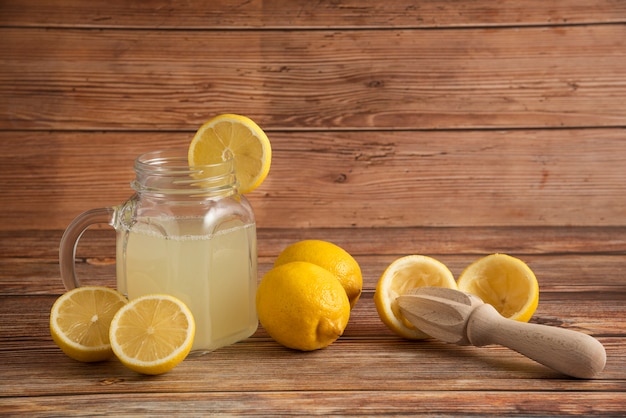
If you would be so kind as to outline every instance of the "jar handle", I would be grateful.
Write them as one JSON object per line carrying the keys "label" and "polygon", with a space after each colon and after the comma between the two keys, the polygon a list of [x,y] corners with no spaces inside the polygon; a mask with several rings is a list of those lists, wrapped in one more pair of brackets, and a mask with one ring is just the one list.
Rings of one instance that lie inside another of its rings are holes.
{"label": "jar handle", "polygon": [[69,225],[65,231],[61,239],[59,251],[59,259],[61,278],[67,291],[80,286],[80,283],[76,275],[75,266],[75,255],[78,242],[81,236],[89,226],[100,223],[105,223],[112,225],[113,219],[115,212],[115,208],[110,207],[106,208],[97,208],[86,211],[76,217]]}

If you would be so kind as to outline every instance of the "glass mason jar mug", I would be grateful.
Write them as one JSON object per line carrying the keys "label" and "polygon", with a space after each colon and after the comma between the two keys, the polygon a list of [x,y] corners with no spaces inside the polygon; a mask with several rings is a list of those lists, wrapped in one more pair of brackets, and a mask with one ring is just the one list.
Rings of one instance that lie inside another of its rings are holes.
{"label": "glass mason jar mug", "polygon": [[127,202],[115,207],[92,209],[78,216],[67,228],[60,243],[60,261],[61,275],[67,290],[79,286],[74,267],[76,247],[81,234],[93,223],[109,223],[116,231],[116,273],[118,290],[131,298],[150,293],[162,293],[174,295],[185,302],[193,313],[196,324],[196,333],[192,352],[206,352],[245,339],[254,333],[258,326],[255,305],[257,278],[256,226],[253,211],[247,199],[238,193],[233,159],[208,166],[189,168],[187,159],[168,151],[156,151],[141,155],[134,163],[136,178],[130,185],[136,192]]}

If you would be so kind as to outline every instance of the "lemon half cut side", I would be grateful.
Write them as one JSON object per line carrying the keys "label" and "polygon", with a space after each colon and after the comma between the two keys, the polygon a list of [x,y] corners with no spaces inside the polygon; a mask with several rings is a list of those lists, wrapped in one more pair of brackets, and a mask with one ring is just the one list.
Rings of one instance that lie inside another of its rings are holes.
{"label": "lemon half cut side", "polygon": [[60,296],[52,306],[50,316],[50,330],[53,341],[57,344],[66,355],[78,361],[91,362],[106,360],[113,354],[109,340],[109,326],[116,312],[127,303],[127,299],[119,292],[110,288],[98,286],[86,286],[73,289]]}
{"label": "lemon half cut side", "polygon": [[528,322],[538,306],[539,290],[538,282],[534,273],[522,260],[505,254],[495,253],[484,257],[470,264],[460,275],[458,281],[459,290],[476,295],[486,303],[491,304],[503,317],[524,322]]}
{"label": "lemon half cut side", "polygon": [[113,351],[120,361],[129,368],[140,373],[152,375],[162,374],[171,370],[186,358],[191,349],[195,334],[195,322],[192,314],[188,307],[180,300],[170,295],[149,294],[133,299],[116,313],[111,323],[110,330],[110,340]]}
{"label": "lemon half cut side", "polygon": [[397,259],[388,266],[379,279],[374,296],[374,301],[379,317],[385,325],[397,334],[408,339],[424,339],[430,337],[415,327],[403,316],[397,303],[396,298],[411,289],[427,286],[432,286],[457,289],[457,285],[451,272],[444,264],[433,258],[422,255],[409,255]]}

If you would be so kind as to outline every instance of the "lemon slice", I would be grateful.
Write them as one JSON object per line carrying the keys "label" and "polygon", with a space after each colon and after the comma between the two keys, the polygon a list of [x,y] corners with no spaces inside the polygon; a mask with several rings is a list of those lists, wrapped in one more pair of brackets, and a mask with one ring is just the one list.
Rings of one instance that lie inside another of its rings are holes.
{"label": "lemon slice", "polygon": [[433,258],[421,255],[409,255],[398,259],[389,265],[380,278],[377,285],[374,300],[378,314],[384,324],[397,334],[407,339],[420,339],[429,338],[426,334],[416,328],[403,316],[397,303],[396,298],[411,289],[426,286],[433,286],[457,289],[457,285],[451,272],[445,265]]}
{"label": "lemon slice", "polygon": [[91,286],[86,286],[73,289],[59,297],[52,306],[50,317],[50,330],[53,341],[58,345],[65,354],[74,359],[85,362],[101,361],[111,357],[113,353],[109,341],[109,327],[112,319],[117,311],[127,303],[127,299],[120,293],[107,287]]}
{"label": "lemon slice", "polygon": [[538,306],[539,292],[538,282],[532,270],[520,259],[504,254],[491,254],[476,261],[468,266],[460,275],[458,281],[459,290],[479,296],[486,303],[491,304],[504,317],[524,322],[528,322]]}
{"label": "lemon slice", "polygon": [[239,193],[247,193],[257,188],[265,179],[269,172],[271,163],[271,146],[266,134],[255,122],[244,116],[232,114],[223,114],[215,117],[202,125],[196,133],[189,146],[188,155],[188,163],[192,168],[221,162],[233,158],[235,162],[236,175],[239,182]]}
{"label": "lemon slice", "polygon": [[173,296],[165,295],[145,295],[132,300],[117,312],[111,323],[110,330],[110,339],[113,352],[125,366],[140,373],[154,375],[168,372],[185,359],[192,346],[195,333],[195,323],[191,312],[183,302]]}

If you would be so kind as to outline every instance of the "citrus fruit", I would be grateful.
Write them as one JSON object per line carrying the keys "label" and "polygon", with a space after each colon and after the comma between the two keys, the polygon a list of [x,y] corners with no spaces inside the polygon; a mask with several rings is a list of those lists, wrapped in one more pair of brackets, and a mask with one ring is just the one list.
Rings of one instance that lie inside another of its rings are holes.
{"label": "citrus fruit", "polygon": [[457,285],[451,272],[445,265],[433,258],[422,255],[409,255],[397,259],[388,266],[379,279],[374,296],[375,305],[379,316],[384,324],[398,335],[410,339],[420,339],[429,338],[426,334],[415,327],[403,316],[397,303],[396,298],[411,289],[426,286],[435,286],[456,289]]}
{"label": "citrus fruit", "polygon": [[472,263],[459,275],[458,284],[459,290],[476,295],[486,303],[491,304],[504,317],[524,322],[529,321],[537,308],[539,295],[539,289],[537,280],[532,270],[520,259],[504,254],[491,254]]}
{"label": "citrus fruit", "polygon": [[50,317],[50,330],[53,341],[58,345],[65,354],[74,359],[85,362],[103,361],[113,355],[109,340],[109,328],[112,318],[119,309],[127,303],[127,299],[120,293],[115,290],[105,287],[93,286],[77,287],[65,293],[56,300],[52,307]]}
{"label": "citrus fruit", "polygon": [[281,252],[277,258],[274,265],[277,266],[295,261],[303,261],[315,264],[329,271],[335,275],[343,287],[349,299],[351,308],[353,308],[361,295],[362,289],[362,274],[359,265],[356,261],[350,254],[340,247],[330,242],[319,240],[303,240],[290,245]]}
{"label": "citrus fruit", "polygon": [[192,168],[221,162],[232,158],[235,162],[236,175],[238,180],[240,193],[247,193],[258,187],[264,180],[269,172],[271,163],[271,145],[264,131],[252,120],[244,116],[232,114],[223,114],[215,117],[203,124],[195,134],[189,146],[188,153],[188,163]]}
{"label": "citrus fruit", "polygon": [[263,327],[274,340],[287,347],[304,351],[309,351],[324,348],[331,344],[342,335],[350,317],[350,303],[342,286],[333,274],[320,266],[306,262],[296,261],[275,267],[264,275],[257,290],[256,304],[259,320]]}
{"label": "citrus fruit", "polygon": [[172,369],[186,358],[192,346],[195,333],[195,323],[191,311],[183,302],[173,296],[152,294],[141,296],[132,300],[117,312],[111,323],[110,330],[110,340],[113,351],[120,361],[130,369],[141,373],[153,375],[164,373]]}

